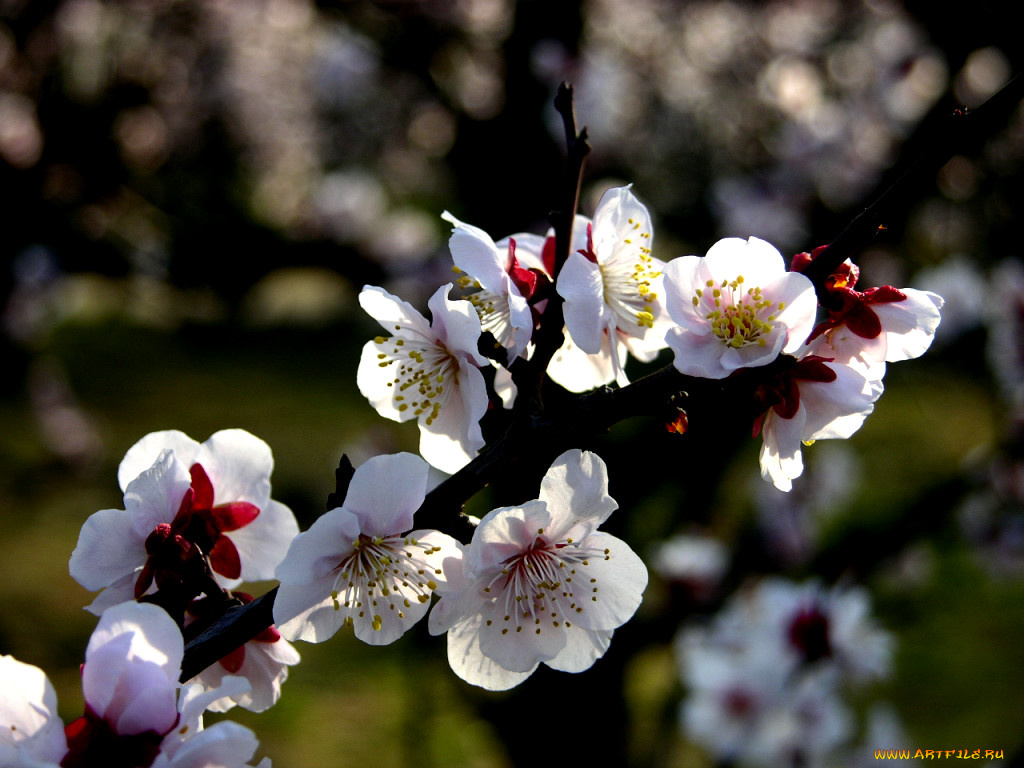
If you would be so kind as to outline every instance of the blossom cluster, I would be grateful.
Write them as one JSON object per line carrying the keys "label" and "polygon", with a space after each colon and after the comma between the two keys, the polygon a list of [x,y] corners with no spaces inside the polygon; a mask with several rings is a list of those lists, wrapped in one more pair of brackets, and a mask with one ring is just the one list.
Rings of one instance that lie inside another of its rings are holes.
{"label": "blossom cluster", "polygon": [[886,677],[891,666],[893,639],[872,620],[869,594],[862,587],[826,588],[815,582],[799,584],[779,578],[767,578],[738,592],[709,625],[684,627],[676,639],[676,651],[686,695],[680,709],[680,727],[689,739],[705,748],[721,763],[760,766],[828,764],[854,732],[854,716],[842,697],[847,689]]}
{"label": "blossom cluster", "polygon": [[[856,291],[859,269],[848,260],[826,281],[826,306],[821,309],[813,284],[800,272],[822,249],[795,255],[791,270],[775,247],[760,239],[723,238],[702,256],[681,256],[664,263],[652,254],[652,216],[627,186],[607,190],[592,217],[575,216],[568,258],[558,267],[554,231],[542,237],[523,232],[495,241],[486,232],[444,213],[453,228],[449,244],[458,280],[439,289],[430,300],[430,323],[407,303],[377,287],[365,287],[359,303],[388,332],[365,345],[359,366],[358,387],[381,416],[398,421],[416,420],[421,431],[420,454],[437,469],[451,473],[466,465],[484,446],[479,423],[490,403],[482,369],[494,365],[493,394],[510,408],[517,396],[510,371],[517,358],[533,355],[533,337],[555,292],[563,304],[564,340],[546,367],[547,377],[572,392],[583,392],[615,382],[622,387],[630,382],[625,370],[629,357],[651,363],[664,348],[672,349],[674,367],[687,376],[719,380],[735,376],[755,377],[755,394],[749,406],[753,433],[762,435],[761,474],[784,492],[803,471],[801,446],[822,439],[850,437],[862,424],[882,392],[886,363],[914,358],[927,351],[939,322],[943,299],[932,292],[887,286]],[[488,333],[503,354],[484,357],[483,333]],[[466,301],[451,300],[455,288],[462,288]]]}
{"label": "blossom cluster", "polygon": [[[5,675],[25,682],[0,701],[0,758],[5,766],[87,766],[101,753],[115,766],[240,766],[252,758],[258,744],[250,731],[225,721],[203,731],[202,711],[265,710],[277,702],[290,667],[300,660],[292,641],[322,642],[346,627],[368,645],[390,645],[425,617],[431,634],[446,634],[448,662],[457,677],[488,690],[504,690],[522,683],[542,664],[561,672],[584,672],[608,651],[613,634],[639,609],[648,579],[646,566],[625,541],[599,529],[619,506],[610,494],[607,465],[594,453],[571,447],[553,459],[531,500],[494,509],[473,523],[469,542],[415,522],[438,473],[458,473],[486,448],[480,419],[492,408],[517,408],[517,361],[541,359],[548,379],[572,393],[630,383],[626,365],[671,353],[682,393],[686,377],[743,383],[753,433],[762,435],[761,474],[784,492],[802,472],[801,446],[820,439],[849,437],[859,428],[881,394],[886,363],[917,357],[931,345],[943,301],[937,294],[888,286],[856,291],[859,269],[847,261],[828,278],[821,300],[803,270],[815,255],[797,254],[790,270],[776,248],[758,238],[720,240],[705,254],[662,261],[653,254],[651,215],[627,186],[606,191],[592,218],[574,217],[566,254],[559,255],[556,233],[513,235],[499,240],[445,212],[456,280],[437,289],[428,302],[431,319],[380,287],[365,286],[358,301],[385,331],[364,345],[358,367],[357,387],[382,417],[419,427],[419,452],[370,457],[339,484],[328,511],[301,533],[291,510],[271,497],[272,454],[265,442],[241,429],[223,430],[201,443],[176,430],[150,433],[129,449],[117,471],[125,508],[101,510],[85,521],[69,565],[71,576],[98,595],[87,608],[100,618],[82,666],[86,714],[61,730],[52,687],[40,670],[4,656]],[[888,661],[888,638],[865,624],[866,603],[862,593],[801,589],[766,581],[708,632],[690,632],[681,643],[685,681],[691,692],[682,720],[695,740],[714,730],[722,759],[779,753],[768,733],[800,731],[770,719],[814,716],[817,738],[827,744],[847,727],[843,708],[833,704],[836,676],[856,678],[881,674]],[[212,627],[228,611],[253,601],[241,586],[276,579],[272,624],[181,685],[185,643]],[[538,332],[554,323],[561,342],[543,352]]]}

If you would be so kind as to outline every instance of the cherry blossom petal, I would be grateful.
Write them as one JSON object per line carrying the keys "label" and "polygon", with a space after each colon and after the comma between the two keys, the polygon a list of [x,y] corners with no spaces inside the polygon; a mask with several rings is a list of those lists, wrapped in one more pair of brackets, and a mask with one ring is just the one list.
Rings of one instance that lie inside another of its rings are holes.
{"label": "cherry blossom petal", "polygon": [[215,504],[223,504],[232,501],[247,501],[262,509],[270,497],[270,477],[274,464],[270,447],[261,439],[242,429],[229,429],[216,432],[202,444],[194,462],[200,464],[209,476],[215,491]]}
{"label": "cherry blossom petal", "polygon": [[293,513],[286,505],[271,499],[262,507],[259,515],[250,524],[225,534],[235,546],[241,560],[241,578],[246,581],[266,580],[273,578],[276,567],[284,557],[292,540],[299,532],[298,525]]}
{"label": "cherry blossom petal", "polygon": [[68,751],[62,722],[57,713],[57,696],[52,684],[40,668],[21,662],[9,655],[2,655],[0,659],[0,677],[3,681],[4,695],[0,696],[0,766],[56,766]]}
{"label": "cherry blossom petal", "polygon": [[429,323],[412,305],[396,297],[377,286],[365,286],[359,295],[359,302],[364,311],[378,322],[387,332],[392,333],[399,327],[409,332],[418,334],[425,339],[433,338]]}
{"label": "cherry blossom petal", "polygon": [[153,466],[164,451],[171,451],[187,470],[194,462],[201,444],[176,429],[149,433],[129,449],[119,466],[118,479],[122,491],[126,491],[131,481]]}
{"label": "cherry blossom petal", "polygon": [[609,648],[613,634],[613,630],[591,630],[574,625],[567,630],[567,643],[558,654],[545,662],[550,667],[556,670],[573,673],[583,672],[591,667],[597,659],[601,658]]}
{"label": "cherry blossom petal", "polygon": [[619,505],[608,494],[607,466],[596,454],[573,449],[556,458],[542,480],[538,498],[547,504],[551,522],[547,526],[545,536],[552,541],[563,541],[568,537],[582,539],[603,523]]}
{"label": "cherry blossom petal", "polygon": [[903,301],[889,302],[871,305],[881,322],[886,341],[886,362],[896,362],[920,357],[930,346],[940,321],[940,311],[945,301],[935,293],[907,288],[900,291],[908,297]]}
{"label": "cherry blossom petal", "polygon": [[372,536],[384,536],[410,530],[413,526],[413,515],[422,503],[425,496],[429,466],[421,457],[410,453],[374,456],[356,468],[342,506],[359,519],[360,532]]}
{"label": "cherry blossom petal", "polygon": [[147,556],[143,546],[126,547],[126,533],[132,532],[133,516],[132,511],[108,509],[96,512],[87,519],[80,532],[78,542],[69,562],[70,575],[87,590],[96,591],[137,572],[146,562]]}
{"label": "cherry blossom petal", "polygon": [[536,668],[537,664],[528,670],[519,672],[506,669],[489,657],[483,654],[480,649],[480,626],[483,622],[483,617],[478,615],[466,622],[458,625],[450,630],[447,635],[447,654],[450,666],[455,674],[467,682],[485,689],[495,691],[509,690],[528,678]]}
{"label": "cherry blossom petal", "polygon": [[563,307],[566,327],[575,345],[588,354],[596,354],[601,351],[603,334],[608,324],[610,312],[604,302],[603,281],[599,265],[578,252],[570,254],[559,275],[558,282],[558,292],[565,300]]}

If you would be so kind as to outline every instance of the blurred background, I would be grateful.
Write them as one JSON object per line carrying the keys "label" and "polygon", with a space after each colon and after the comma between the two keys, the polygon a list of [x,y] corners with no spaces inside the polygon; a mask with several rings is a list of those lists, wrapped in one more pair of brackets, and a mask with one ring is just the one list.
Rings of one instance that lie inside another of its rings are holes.
{"label": "blurred background", "polygon": [[[378,331],[354,300],[363,283],[380,284],[418,306],[451,274],[444,209],[498,237],[521,231],[543,233],[562,186],[564,143],[552,100],[558,83],[570,81],[593,148],[585,173],[581,212],[589,215],[604,188],[627,183],[653,213],[655,256],[701,254],[720,236],[761,236],[789,255],[828,242],[893,179],[893,168],[929,145],[954,107],[980,105],[1021,69],[1019,31],[1003,2],[576,0],[337,0],[0,0],[0,418],[0,651],[44,668],[55,683],[65,721],[83,710],[77,670],[96,619],[81,609],[93,598],[66,575],[81,523],[95,510],[123,507],[115,470],[126,449],[149,431],[175,428],[201,441],[220,428],[245,427],[275,451],[274,496],[293,508],[304,530],[323,509],[338,459],[416,448],[417,430],[380,420],[354,387],[359,348]],[[616,528],[653,570],[644,606],[592,671],[579,677],[541,671],[513,693],[488,695],[464,684],[448,671],[442,641],[419,627],[389,649],[371,649],[342,634],[322,646],[305,645],[277,706],[262,715],[228,714],[253,728],[276,766],[494,766],[564,764],[599,749],[619,764],[696,767],[728,764],[703,735],[680,727],[680,712],[697,685],[680,674],[679,631],[703,623],[759,575],[864,586],[871,594],[873,620],[893,638],[891,674],[843,697],[851,726],[803,765],[855,766],[873,760],[876,747],[1021,751],[1024,714],[1024,271],[1019,260],[1024,116],[1018,107],[1004,123],[915,175],[885,219],[886,228],[860,258],[862,287],[886,284],[932,289],[947,299],[935,344],[923,359],[890,366],[877,409],[854,439],[806,448],[807,472],[790,495],[775,493],[757,474],[758,441],[724,441],[712,449],[663,430],[664,413],[620,424],[593,446],[611,466]],[[539,749],[547,729],[573,746],[553,755]],[[479,514],[500,501],[500,488],[473,502]]]}

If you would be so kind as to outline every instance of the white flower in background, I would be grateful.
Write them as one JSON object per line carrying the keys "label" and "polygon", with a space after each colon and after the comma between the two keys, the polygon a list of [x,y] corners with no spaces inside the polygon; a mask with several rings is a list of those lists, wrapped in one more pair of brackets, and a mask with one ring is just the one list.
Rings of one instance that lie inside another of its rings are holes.
{"label": "white flower in background", "polygon": [[644,564],[621,539],[596,530],[618,506],[607,493],[606,465],[594,454],[571,450],[558,457],[543,479],[538,500],[490,511],[480,522],[462,559],[453,558],[444,563],[448,583],[438,591],[443,596],[428,618],[431,634],[448,633],[448,658],[454,672],[465,681],[492,690],[508,689],[528,678],[541,662],[560,671],[579,672],[588,668],[607,651],[614,630],[628,620],[639,606],[648,578]]}
{"label": "white flower in background", "polygon": [[859,276],[859,268],[848,260],[827,280],[826,289],[838,306],[828,310],[828,318],[816,327],[808,343],[820,336],[825,340],[819,343],[820,354],[826,354],[840,363],[852,364],[858,362],[869,368],[873,377],[882,378],[885,362],[897,362],[921,356],[930,346],[939,323],[943,299],[935,293],[908,288],[898,289],[885,285],[862,292],[854,289]]}
{"label": "white flower in background", "polygon": [[707,749],[719,761],[762,766],[835,764],[836,751],[848,744],[853,732],[852,715],[841,698],[847,687],[889,674],[892,652],[892,638],[875,624],[870,615],[870,597],[859,587],[826,589],[813,581],[802,585],[776,578],[766,578],[736,594],[708,625],[684,629],[677,638],[676,651],[687,696],[680,709],[680,725],[687,738]]}
{"label": "white flower in background", "polygon": [[244,580],[269,580],[299,527],[287,506],[270,499],[270,476],[274,463],[268,444],[242,429],[218,431],[202,444],[175,430],[151,433],[131,447],[119,466],[118,479],[124,494],[125,510],[102,510],[87,518],[69,563],[71,576],[88,590],[104,590],[87,609],[98,615],[107,607],[151,593],[163,583],[189,578],[180,569],[190,556],[208,556],[212,570],[220,585],[229,589]]}
{"label": "white flower in background", "polygon": [[474,226],[462,223],[446,210],[441,217],[453,225],[449,246],[456,269],[465,275],[458,280],[459,285],[472,291],[466,298],[472,303],[480,318],[481,330],[492,334],[497,342],[507,350],[509,362],[525,352],[532,335],[534,320],[528,301],[537,280],[537,275],[520,265],[516,253],[519,234],[505,239],[503,248],[496,244],[486,232]]}
{"label": "white flower in background", "polygon": [[783,491],[791,491],[793,480],[803,473],[801,446],[816,440],[848,438],[859,429],[883,390],[881,379],[869,378],[870,369],[833,362],[818,353],[828,351],[819,347],[822,342],[820,338],[811,346],[806,348],[806,356],[780,368],[773,376],[759,385],[757,396],[763,414],[755,428],[760,430],[763,440],[760,456],[761,475]]}
{"label": "white flower in background", "polygon": [[7,768],[56,768],[68,750],[62,722],[57,714],[57,698],[54,688],[43,671],[37,667],[21,662],[9,655],[0,656],[0,678],[4,681],[0,695],[0,766]]}
{"label": "white flower in background", "polygon": [[447,284],[434,293],[428,303],[433,319],[431,324],[409,304],[377,287],[366,286],[359,296],[360,304],[391,336],[378,336],[364,346],[357,373],[358,388],[382,417],[401,422],[416,419],[420,430],[420,454],[431,464],[444,472],[453,473],[470,461],[485,443],[478,423],[488,407],[486,387],[480,368],[490,362],[476,350],[480,332],[480,321],[471,303],[447,298],[453,284]]}
{"label": "white flower in background", "polygon": [[[557,277],[556,288],[564,300],[563,310],[567,330],[575,346],[587,354],[607,357],[620,384],[629,383],[622,369],[623,348],[642,361],[649,362],[665,347],[664,336],[665,317],[661,289],[663,263],[651,255],[652,222],[648,209],[637,200],[628,187],[611,188],[602,196],[588,229],[586,243],[577,249],[577,242]],[[578,232],[577,222],[583,217],[577,217],[573,228]]]}
{"label": "white flower in background", "polygon": [[726,573],[730,558],[729,550],[723,542],[711,536],[694,534],[678,534],[654,546],[651,560],[654,570],[666,581],[686,590],[692,599],[702,600],[714,593]]}
{"label": "white flower in background", "polygon": [[667,333],[666,341],[675,354],[674,365],[684,374],[715,379],[725,378],[737,369],[768,365],[781,354],[794,354],[801,348],[814,326],[817,300],[812,283],[800,273],[787,271],[782,255],[767,242],[757,239],[726,238],[713,245],[704,257],[686,256],[672,260],[664,268],[667,312],[678,326]]}
{"label": "white flower in background", "polygon": [[409,453],[373,457],[355,470],[342,506],[327,512],[296,538],[276,573],[281,584],[274,605],[275,622],[285,638],[319,643],[331,637],[344,625],[352,626],[357,638],[374,646],[393,643],[429,611],[431,593],[445,583],[446,573],[441,566],[460,556],[459,543],[439,531],[413,530],[413,515],[425,498],[429,466],[419,457]]}

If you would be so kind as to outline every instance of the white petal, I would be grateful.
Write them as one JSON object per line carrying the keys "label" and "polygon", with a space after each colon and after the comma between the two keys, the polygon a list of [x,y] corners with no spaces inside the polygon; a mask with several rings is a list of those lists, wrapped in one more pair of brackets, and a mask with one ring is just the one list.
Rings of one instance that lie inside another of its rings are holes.
{"label": "white petal", "polygon": [[550,668],[565,672],[576,673],[589,669],[595,661],[603,656],[609,647],[613,633],[613,630],[590,630],[574,625],[566,631],[567,641],[565,647],[553,658],[545,662]]}
{"label": "white petal", "polygon": [[690,332],[704,334],[708,332],[708,324],[706,319],[693,304],[697,289],[704,289],[706,282],[711,276],[702,257],[690,255],[676,258],[668,262],[663,269],[663,280],[666,297],[665,304],[671,319]]}
{"label": "white petal", "polygon": [[802,474],[803,466],[801,451],[801,443],[806,415],[806,409],[800,407],[793,418],[787,419],[780,417],[774,411],[770,411],[763,421],[762,428],[763,443],[760,454],[760,464],[762,477],[771,480],[778,489],[787,492],[792,488],[792,480]]}
{"label": "white petal", "polygon": [[173,738],[173,732],[165,740],[161,753],[152,764],[152,768],[244,768],[259,746],[256,736],[250,729],[230,721],[222,721],[194,734],[174,749],[173,754],[168,754],[166,743]]}
{"label": "white petal", "polygon": [[620,250],[623,240],[632,237],[638,232],[650,234],[653,229],[651,218],[648,210],[631,191],[629,186],[607,189],[602,196],[594,213],[592,231],[593,249],[598,259],[599,263],[603,263]]}
{"label": "white petal", "polygon": [[870,305],[880,319],[887,344],[886,362],[895,362],[919,357],[929,348],[940,321],[940,310],[944,303],[942,298],[935,293],[906,288],[900,290],[908,297],[904,301],[883,303]]}
{"label": "white petal", "polygon": [[447,634],[447,652],[449,663],[454,673],[467,682],[488,690],[501,691],[514,687],[529,677],[536,667],[524,672],[515,672],[505,669],[482,653],[479,646],[479,630],[482,619],[477,616],[471,620],[453,627]]}
{"label": "white petal", "polygon": [[454,285],[448,283],[438,289],[427,303],[432,315],[432,333],[445,344],[453,355],[460,356],[472,361],[478,367],[489,365],[489,360],[478,352],[478,343],[481,331],[479,317],[476,311],[468,301],[460,300],[451,300],[448,295]]}
{"label": "white petal", "polygon": [[381,360],[377,357],[381,350],[373,340],[363,345],[357,369],[357,386],[360,392],[370,403],[380,416],[398,422],[403,422],[415,418],[414,410],[409,408],[400,411],[394,397],[400,393],[393,384],[395,377],[394,364],[381,366]]}
{"label": "white petal", "polygon": [[265,580],[274,578],[275,570],[286,554],[291,542],[299,533],[298,524],[291,510],[283,504],[270,499],[261,510],[260,514],[249,524],[226,534],[236,546],[242,564],[241,578],[245,581]]}
{"label": "white petal", "polygon": [[403,533],[413,528],[413,514],[423,502],[426,492],[428,465],[422,458],[413,453],[403,453],[376,456],[366,461],[356,469],[348,488],[343,507],[359,519],[360,531],[370,536],[387,536]]}
{"label": "white petal", "polygon": [[608,494],[608,478],[606,465],[595,453],[572,449],[557,457],[541,481],[539,500],[546,502],[552,520],[544,535],[548,541],[561,542],[567,537],[583,538],[605,521],[619,505]]}
{"label": "white petal", "polygon": [[674,366],[682,373],[686,375],[715,379],[722,379],[732,373],[732,369],[727,369],[723,366],[722,359],[727,348],[717,337],[710,333],[704,334],[691,333],[680,327],[669,329],[666,335],[667,344],[674,354]]}
{"label": "white petal", "polygon": [[273,469],[273,460],[270,447],[261,439],[244,430],[230,429],[217,432],[203,443],[195,459],[206,471],[213,486],[215,495],[214,505],[237,501],[245,501],[262,508],[270,498],[270,475]]}
{"label": "white petal", "polygon": [[433,338],[429,325],[424,317],[411,305],[379,287],[366,285],[360,293],[358,299],[361,307],[382,326],[389,335],[400,335],[411,332],[426,338]]}
{"label": "white petal", "polygon": [[333,637],[342,626],[347,614],[336,608],[330,594],[334,584],[334,578],[323,578],[311,583],[303,584],[282,582],[278,589],[274,604],[274,617],[275,623],[282,636],[291,641],[301,640],[307,642],[319,643]]}
{"label": "white petal", "polygon": [[[41,762],[60,763],[68,749],[62,722],[57,714],[57,699],[55,690],[45,674],[40,668],[21,662],[9,655],[0,656],[0,677],[3,681],[5,692],[0,699],[0,763],[6,765],[4,747],[9,744],[14,745],[21,754]],[[21,763],[12,763],[15,767]]]}
{"label": "white petal", "polygon": [[579,253],[571,253],[559,274],[556,289],[565,300],[563,308],[566,327],[574,343],[585,352],[595,355],[601,351],[602,337],[610,312],[604,301],[604,285],[599,266]]}
{"label": "white petal", "polygon": [[589,579],[595,579],[591,601],[584,606],[584,610],[573,619],[573,624],[589,629],[600,630],[610,630],[619,627],[631,618],[642,601],[642,594],[648,584],[648,572],[643,562],[624,541],[606,533],[596,532],[580,543],[581,547],[606,550],[606,559],[598,556],[589,559],[585,571]]}
{"label": "white petal", "polygon": [[126,454],[119,467],[118,480],[121,488],[124,492],[132,480],[151,467],[165,450],[172,450],[187,470],[191,465],[199,449],[199,443],[180,431],[174,430],[149,433],[137,442]]}
{"label": "white petal", "polygon": [[131,513],[132,528],[136,537],[143,542],[158,524],[173,521],[191,484],[189,466],[178,459],[177,454],[167,450],[160,455],[152,466],[146,469],[129,483],[124,496],[125,509]]}
{"label": "white petal", "polygon": [[453,224],[453,230],[448,242],[455,266],[476,279],[484,289],[497,294],[506,275],[505,266],[507,255],[507,247],[500,250],[491,237],[484,230],[460,221],[447,211],[443,211],[442,218]]}
{"label": "white petal", "polygon": [[781,351],[786,354],[794,354],[803,346],[815,325],[818,302],[812,283],[801,273],[787,272],[770,284],[764,287],[764,294],[777,305],[784,302],[787,306],[777,313],[774,326],[786,328],[787,339]]}
{"label": "white petal", "polygon": [[474,532],[472,541],[466,550],[464,567],[468,578],[475,578],[496,568],[509,559],[530,549],[541,531],[550,525],[551,517],[545,501],[533,500],[519,506],[499,508],[491,511],[481,519]]}
{"label": "white petal", "polygon": [[143,544],[134,534],[132,527],[132,513],[122,510],[100,510],[89,517],[82,526],[77,545],[72,553],[69,563],[70,575],[87,590],[95,591],[105,587],[128,575],[133,574],[144,565],[148,557]]}
{"label": "white petal", "polygon": [[[616,367],[613,363],[611,344],[608,334],[602,333],[601,352],[590,356],[574,344],[571,336],[566,332],[562,347],[556,352],[548,366],[547,374],[556,383],[572,392],[584,392],[614,381],[616,377]],[[615,351],[619,356],[619,369],[625,364],[626,347],[622,345]]]}
{"label": "white petal", "polygon": [[[307,585],[331,575],[339,563],[353,552],[353,543],[360,535],[359,521],[354,514],[342,508],[335,508],[316,519],[308,530],[294,537],[285,556],[276,568],[274,577],[283,584]],[[279,624],[291,617],[278,610],[280,604],[275,601],[275,622]]]}
{"label": "white petal", "polygon": [[479,421],[486,412],[488,402],[485,382],[479,369],[470,363],[464,362],[460,367],[457,390],[453,392],[429,425],[423,418],[419,421],[420,433],[420,455],[433,466],[447,473],[454,473],[472,459],[485,444],[480,428]]}
{"label": "white petal", "polygon": [[566,632],[563,624],[554,628],[549,621],[536,625],[533,618],[513,615],[508,618],[500,599],[496,602],[485,606],[481,614],[484,621],[479,630],[479,650],[504,669],[517,672],[529,672],[536,668],[537,663],[555,658],[566,646]]}
{"label": "white petal", "polygon": [[765,241],[752,237],[747,240],[739,238],[725,238],[712,245],[705,256],[706,264],[717,283],[723,280],[731,281],[742,275],[746,284],[764,287],[786,272],[785,260],[777,249]]}

